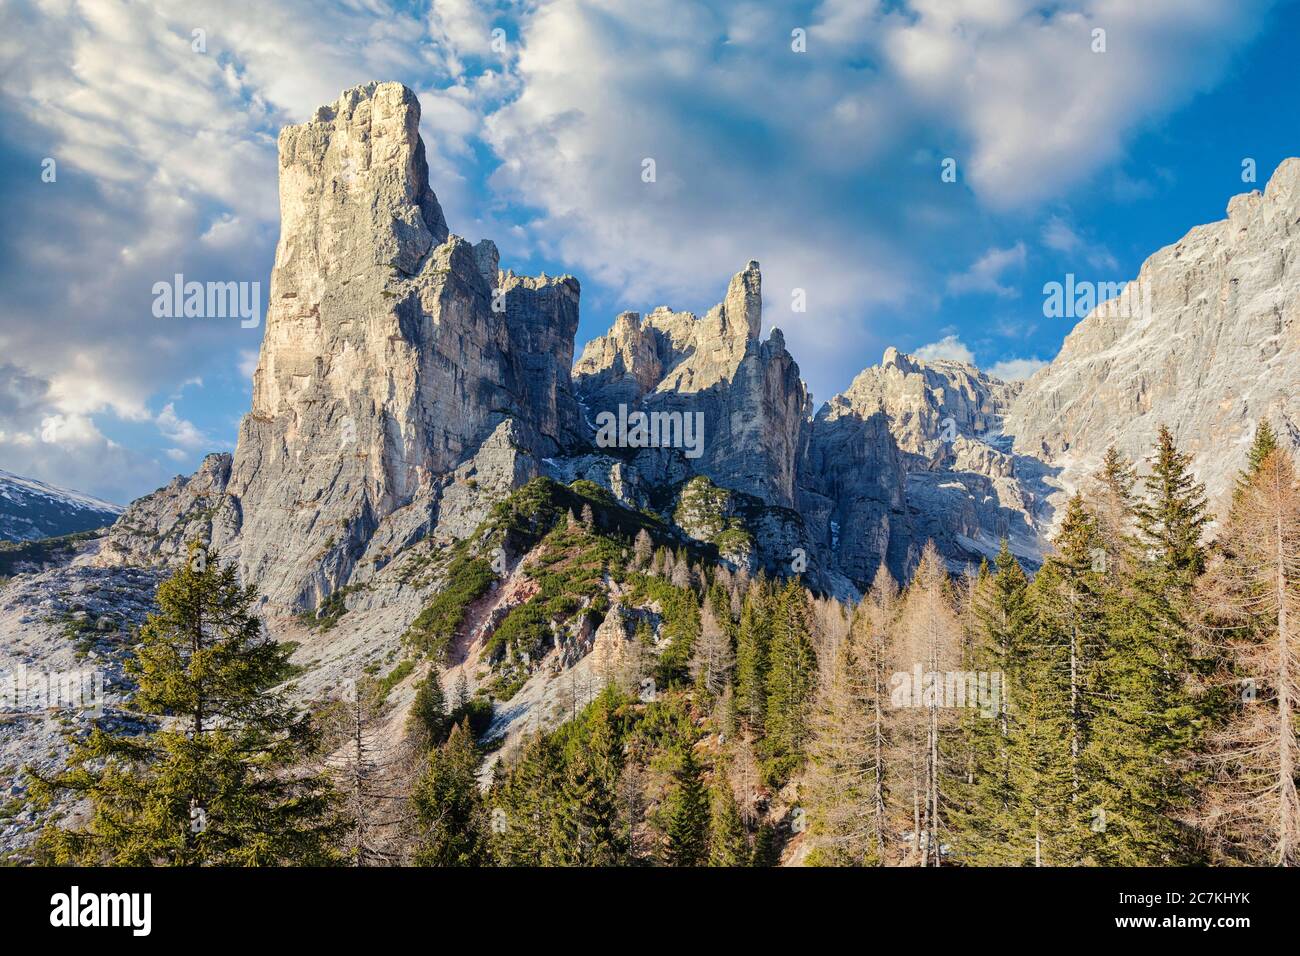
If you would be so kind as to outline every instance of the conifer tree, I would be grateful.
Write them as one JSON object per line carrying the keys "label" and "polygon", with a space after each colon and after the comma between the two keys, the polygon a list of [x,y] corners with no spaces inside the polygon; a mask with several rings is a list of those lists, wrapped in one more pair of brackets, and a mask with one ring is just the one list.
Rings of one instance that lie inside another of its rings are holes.
{"label": "conifer tree", "polygon": [[[954,724],[954,714],[945,699],[945,676],[959,661],[961,626],[954,609],[947,571],[932,540],[927,543],[905,596],[899,622],[900,660],[907,670],[891,681],[891,702],[899,727],[899,740],[910,777],[910,789],[896,789],[903,813],[910,812],[911,820],[902,829],[912,832],[911,863],[935,867],[942,862],[942,844],[947,835],[944,816],[949,776],[942,758],[942,735]],[[915,690],[912,675],[918,671],[922,676],[920,700],[915,693],[902,693]]]}
{"label": "conifer tree", "polygon": [[883,862],[884,844],[885,763],[883,754],[889,742],[885,719],[889,705],[888,668],[873,637],[869,595],[854,620],[850,636],[824,656],[812,719],[812,735],[806,800],[814,849],[809,861],[821,865],[877,865]]}
{"label": "conifer tree", "polygon": [[675,774],[675,788],[668,807],[666,832],[665,857],[669,865],[679,867],[701,866],[707,862],[710,815],[709,796],[702,779],[701,769],[695,758],[691,745],[686,743],[682,746],[678,767]]}
{"label": "conifer tree", "polygon": [[415,735],[419,744],[426,750],[441,744],[449,730],[445,697],[438,668],[435,664],[417,686],[416,694],[408,718],[408,730]]}
{"label": "conifer tree", "polygon": [[523,744],[516,758],[507,765],[493,788],[490,814],[494,856],[499,864],[507,866],[534,866],[557,865],[561,854],[557,845],[560,828],[557,817],[562,798],[563,763],[554,741],[547,735],[538,733],[531,736]]}
{"label": "conifer tree", "polygon": [[728,787],[721,785],[713,788],[711,796],[711,816],[709,842],[708,865],[712,867],[742,867],[750,865],[752,853],[734,796]]}
{"label": "conifer tree", "polygon": [[1234,507],[1250,487],[1252,480],[1259,471],[1265,459],[1274,451],[1278,449],[1278,443],[1276,433],[1267,419],[1261,419],[1258,424],[1247,457],[1247,465],[1238,475],[1235,482],[1232,502]]}
{"label": "conifer tree", "polygon": [[970,738],[970,762],[965,770],[959,812],[954,816],[956,852],[963,862],[975,865],[1020,865],[1027,856],[1017,848],[1021,823],[1018,811],[1020,796],[1013,774],[1013,744],[1018,728],[1012,717],[1010,694],[1019,676],[1019,666],[1029,618],[1027,577],[1004,538],[992,569],[983,564],[970,593],[975,632],[970,668],[987,678],[989,689],[997,688],[992,714],[977,708],[968,708],[965,724]]}
{"label": "conifer tree", "polygon": [[1014,732],[1011,750],[1011,779],[1019,800],[1019,827],[1010,844],[1033,865],[1077,865],[1087,858],[1095,809],[1085,755],[1101,703],[1103,661],[1107,646],[1104,610],[1106,578],[1095,557],[1103,550],[1095,519],[1077,494],[1069,502],[1051,554],[1028,589],[1030,618],[1020,643],[1021,657],[1012,686]]}
{"label": "conifer tree", "polygon": [[1194,861],[1197,844],[1185,821],[1196,782],[1190,758],[1212,708],[1212,700],[1196,694],[1194,676],[1203,672],[1205,664],[1193,656],[1188,618],[1193,582],[1203,568],[1206,554],[1201,538],[1209,519],[1203,487],[1191,476],[1189,458],[1177,450],[1170,431],[1162,425],[1151,462],[1151,473],[1144,479],[1145,497],[1136,504],[1135,558],[1127,572],[1130,580],[1106,604],[1107,643],[1099,673],[1099,704],[1087,755],[1097,818],[1092,844],[1097,862],[1107,865],[1167,865]]}
{"label": "conifer tree", "polygon": [[639,570],[646,569],[653,556],[653,542],[646,528],[641,528],[635,537],[633,548],[634,556],[634,567]]}
{"label": "conifer tree", "polygon": [[62,791],[90,799],[91,815],[86,829],[45,828],[39,855],[55,864],[162,865],[278,865],[329,862],[345,825],[336,812],[336,795],[326,775],[292,770],[316,749],[320,732],[274,688],[289,675],[288,651],[263,635],[260,622],[251,610],[258,599],[254,588],[239,585],[233,565],[223,567],[216,552],[197,542],[190,546],[187,563],[157,589],[158,612],[149,615],[127,669],[137,682],[133,708],[165,719],[155,731],[139,736],[115,735],[97,727],[75,751],[64,774],[37,779],[33,795],[45,801]]}
{"label": "conifer tree", "polygon": [[609,687],[601,692],[572,728],[565,754],[565,771],[561,786],[561,801],[557,816],[559,835],[555,845],[558,866],[612,866],[624,859],[626,847],[620,825],[617,788],[623,760],[622,740],[612,712],[622,701],[616,688]]}
{"label": "conifer tree", "polygon": [[1300,726],[1295,718],[1300,707],[1300,492],[1293,464],[1270,434],[1257,434],[1255,451],[1267,449],[1261,459],[1252,454],[1235,495],[1230,515],[1217,541],[1217,552],[1199,586],[1204,620],[1212,641],[1226,652],[1218,676],[1232,688],[1232,705],[1221,725],[1212,732],[1204,761],[1210,776],[1201,795],[1200,820],[1210,835],[1216,858],[1221,861],[1290,866],[1300,864],[1300,798],[1297,794],[1297,775],[1300,771]]}
{"label": "conifer tree", "polygon": [[741,611],[737,639],[736,665],[737,709],[748,727],[761,734],[766,714],[766,679],[771,628],[770,594],[766,583],[760,578],[752,581],[745,596]]}
{"label": "conifer tree", "polygon": [[441,867],[484,865],[489,859],[488,820],[474,775],[480,759],[466,720],[455,726],[446,742],[430,753],[426,770],[414,788],[412,799],[415,816],[417,846],[414,857],[415,865]]}
{"label": "conifer tree", "polygon": [[690,666],[690,673],[701,689],[715,699],[720,696],[724,688],[729,687],[735,662],[735,658],[730,631],[720,620],[713,599],[706,599],[701,606],[701,628],[699,638],[695,641]]}
{"label": "conifer tree", "polygon": [[797,580],[790,579],[775,600],[766,682],[765,747],[769,761],[769,775],[774,782],[783,782],[802,760],[809,735],[809,713],[816,676],[816,660],[810,638],[809,617],[806,592]]}

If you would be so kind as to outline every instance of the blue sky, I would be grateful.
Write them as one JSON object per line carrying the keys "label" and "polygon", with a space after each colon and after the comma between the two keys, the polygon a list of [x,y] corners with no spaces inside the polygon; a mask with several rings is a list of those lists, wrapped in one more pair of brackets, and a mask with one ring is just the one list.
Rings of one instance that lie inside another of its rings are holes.
{"label": "blue sky", "polygon": [[[1024,0],[825,0],[815,3],[711,3],[567,0],[406,2],[7,0],[0,13],[0,468],[123,502],[193,469],[205,452],[232,448],[262,333],[231,320],[159,320],[151,314],[153,284],[183,272],[187,279],[259,282],[266,297],[278,228],[275,139],[282,124],[302,121],[346,87],[371,80],[402,80],[420,95],[432,180],[453,233],[497,241],[505,268],[576,274],[584,287],[578,349],[623,309],[708,309],[750,257],[763,263],[766,325],[778,325],[819,403],[893,346],[925,355],[969,358],[1001,375],[1023,376],[1054,355],[1075,320],[1043,317],[1043,285],[1071,274],[1097,282],[1132,279],[1144,258],[1198,224],[1221,218],[1231,195],[1263,186],[1282,157],[1300,154],[1294,46],[1300,19],[1295,3],[1182,0],[1039,2]],[[956,160],[957,182],[941,181],[943,159]],[[1256,161],[1257,183],[1242,182],[1244,158]],[[793,289],[803,289],[808,311],[791,311]],[[644,158],[655,159],[656,182],[641,180]],[[44,159],[55,159],[56,181],[42,182]],[[1094,30],[1105,29],[1105,52],[1094,51]]]}

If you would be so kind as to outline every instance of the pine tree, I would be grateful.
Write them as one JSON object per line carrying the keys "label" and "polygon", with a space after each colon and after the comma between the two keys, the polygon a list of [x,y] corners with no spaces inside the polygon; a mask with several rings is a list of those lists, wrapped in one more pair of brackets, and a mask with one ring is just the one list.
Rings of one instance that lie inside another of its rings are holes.
{"label": "pine tree", "polygon": [[606,688],[586,710],[580,720],[570,728],[557,822],[560,834],[556,844],[558,866],[610,866],[622,861],[627,849],[619,823],[617,788],[623,761],[622,739],[612,713],[623,701],[615,688]]}
{"label": "pine tree", "polygon": [[442,743],[449,731],[445,697],[438,668],[435,664],[426,676],[419,682],[408,719],[408,728],[416,737],[422,747],[427,750]]}
{"label": "pine tree", "polygon": [[481,865],[488,861],[488,822],[475,775],[480,760],[466,720],[456,725],[445,743],[430,753],[426,770],[414,789],[412,800],[415,813],[417,846],[414,858],[415,865],[441,867]]}
{"label": "pine tree", "polygon": [[507,764],[493,787],[491,816],[492,843],[495,860],[503,866],[535,866],[558,865],[563,848],[558,846],[561,829],[557,816],[562,800],[563,762],[555,742],[547,735],[538,733],[525,740],[516,758]]}
{"label": "pine tree", "polygon": [[711,794],[711,812],[708,865],[712,867],[744,867],[750,865],[752,853],[734,796],[727,786],[716,786]]}
{"label": "pine tree", "polygon": [[163,727],[141,736],[117,736],[98,728],[75,750],[66,773],[36,780],[35,797],[46,800],[67,791],[90,800],[92,814],[84,831],[47,826],[41,838],[40,855],[56,864],[161,865],[276,865],[330,862],[345,824],[335,811],[335,794],[327,775],[292,771],[317,747],[319,731],[275,689],[289,674],[288,651],[264,636],[252,608],[258,599],[254,587],[240,587],[233,566],[222,567],[218,554],[194,542],[185,565],[157,588],[158,611],[147,617],[135,655],[126,666],[138,684],[132,705],[139,712],[172,718]]}
{"label": "pine tree", "polygon": [[639,570],[646,569],[653,556],[653,542],[647,530],[643,528],[638,531],[633,544],[634,559],[634,567]]}
{"label": "pine tree", "polygon": [[747,726],[760,733],[764,725],[766,712],[766,680],[771,629],[770,595],[765,581],[758,579],[751,582],[742,604],[737,639],[736,668],[737,708]]}
{"label": "pine tree", "polygon": [[1297,774],[1300,770],[1300,728],[1295,717],[1300,706],[1300,491],[1291,459],[1276,447],[1271,434],[1257,435],[1257,450],[1273,445],[1260,460],[1253,454],[1217,543],[1218,551],[1199,586],[1204,620],[1212,640],[1226,651],[1219,678],[1236,691],[1226,719],[1211,733],[1204,761],[1211,773],[1201,795],[1200,819],[1211,838],[1217,858],[1223,861],[1290,866],[1300,864],[1300,798],[1297,794]]}
{"label": "pine tree", "polygon": [[1023,643],[1026,663],[1011,695],[1026,706],[1016,714],[1025,729],[1020,742],[1021,796],[1030,802],[1024,814],[1024,826],[1034,835],[1034,862],[1069,866],[1083,861],[1087,851],[1087,836],[1096,807],[1092,800],[1085,757],[1102,699],[1102,667],[1108,643],[1105,631],[1106,578],[1095,557],[1104,548],[1095,520],[1078,494],[1069,501],[1053,550],[1029,590],[1032,619]]}
{"label": "pine tree", "polygon": [[1266,458],[1279,447],[1276,433],[1267,419],[1261,419],[1257,426],[1251,447],[1247,455],[1247,466],[1237,477],[1234,487],[1233,502],[1234,507],[1251,486],[1251,481],[1259,471]]}
{"label": "pine tree", "polygon": [[791,579],[782,589],[775,602],[766,683],[765,747],[769,762],[769,777],[775,782],[783,782],[802,760],[809,736],[809,713],[816,676],[816,660],[810,638],[809,617],[806,592],[797,580]]}
{"label": "pine tree", "polygon": [[992,570],[983,564],[971,592],[971,610],[975,623],[970,669],[987,676],[990,689],[997,687],[992,714],[980,709],[970,709],[965,723],[969,737],[969,763],[963,772],[963,794],[954,824],[956,854],[963,862],[974,865],[1019,865],[1028,858],[1018,846],[1021,820],[1017,812],[1020,799],[1013,774],[1013,742],[1016,729],[1010,706],[1011,689],[1015,685],[1029,618],[1027,576],[1003,539]]}
{"label": "pine tree", "polygon": [[1087,755],[1098,822],[1091,842],[1097,862],[1108,865],[1167,865],[1194,861],[1198,846],[1185,821],[1196,782],[1190,758],[1213,702],[1197,694],[1192,677],[1203,672],[1204,662],[1193,657],[1188,619],[1192,587],[1206,560],[1201,535],[1209,520],[1203,488],[1190,474],[1188,457],[1178,451],[1167,428],[1161,427],[1149,474],[1144,480],[1145,498],[1136,505],[1135,555],[1123,588],[1113,591],[1106,605],[1106,646],[1098,676],[1099,704]]}
{"label": "pine tree", "polygon": [[1116,579],[1122,578],[1131,556],[1134,530],[1137,476],[1133,464],[1112,445],[1107,451],[1101,467],[1093,477],[1089,494],[1089,510],[1095,520],[1103,557],[1093,562],[1097,570]]}
{"label": "pine tree", "polygon": [[709,850],[708,842],[710,818],[709,794],[703,783],[701,770],[694,756],[693,749],[689,743],[683,745],[675,778],[675,789],[668,808],[666,832],[665,857],[669,865],[680,867],[701,866],[707,861]]}

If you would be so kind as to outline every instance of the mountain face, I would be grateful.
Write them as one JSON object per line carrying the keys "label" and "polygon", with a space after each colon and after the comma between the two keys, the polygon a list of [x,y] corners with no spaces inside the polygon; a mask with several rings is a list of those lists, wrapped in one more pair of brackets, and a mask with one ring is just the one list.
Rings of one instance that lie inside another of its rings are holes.
{"label": "mountain face", "polygon": [[[580,287],[573,277],[524,277],[499,271],[496,247],[489,241],[472,244],[450,233],[428,179],[416,98],[406,87],[390,83],[355,87],[303,125],[284,128],[279,139],[282,223],[251,410],[242,422],[237,447],[228,465],[205,465],[201,482],[211,539],[275,605],[314,607],[348,581],[365,580],[397,552],[446,524],[448,534],[465,534],[481,519],[493,496],[538,473],[538,460],[559,453],[578,438],[578,415],[569,380]],[[140,549],[118,535],[109,547],[130,553]],[[163,493],[179,501],[188,492],[176,487]]]}
{"label": "mountain face", "polygon": [[1002,537],[1025,563],[1034,567],[1041,561],[1040,522],[1044,519],[1041,463],[1013,453],[1002,423],[1016,396],[1019,386],[999,381],[962,362],[918,360],[889,348],[881,364],[860,372],[848,389],[824,404],[813,419],[810,446],[801,466],[801,512],[840,571],[864,590],[881,565],[900,580],[915,564],[926,541],[933,539],[954,571],[996,552]]}
{"label": "mountain face", "polygon": [[1293,450],[1300,445],[1300,188],[1300,158],[1281,163],[1264,190],[1233,197],[1224,220],[1200,226],[1146,260],[1123,300],[1096,306],[1068,336],[1057,358],[1029,380],[1007,415],[1006,426],[1018,453],[1039,457],[1059,470],[1059,486],[1072,491],[1094,470],[1110,444],[1138,462],[1149,452],[1159,424],[1166,424],[1206,485],[1212,502],[1229,488],[1259,420],[1267,418]]}
{"label": "mountain face", "polygon": [[73,533],[103,527],[113,523],[123,511],[119,506],[73,491],[67,490],[0,470],[0,541],[27,541]]}
{"label": "mountain face", "polygon": [[706,476],[716,484],[752,495],[768,504],[786,507],[795,506],[796,467],[806,447],[811,400],[779,330],[761,342],[761,276],[758,262],[752,261],[731,280],[724,299],[702,318],[660,307],[644,318],[630,311],[617,316],[611,332],[588,343],[573,371],[575,388],[589,419],[603,411],[615,411],[620,404],[635,410],[699,415],[702,429],[701,455],[691,468],[690,458],[661,449],[642,449],[635,458],[638,469],[657,485],[683,479],[689,471]]}
{"label": "mountain face", "polygon": [[[14,576],[0,597],[0,665],[69,666],[72,632],[110,662],[127,653],[159,581],[196,538],[208,541],[265,597],[260,613],[273,636],[296,643],[294,692],[305,703],[364,673],[392,676],[390,730],[398,737],[436,642],[448,696],[458,681],[491,697],[489,737],[508,741],[566,719],[579,694],[646,650],[671,655],[682,638],[668,585],[688,589],[700,563],[721,562],[724,572],[800,573],[815,590],[853,598],[882,567],[904,580],[931,539],[955,573],[994,553],[1003,537],[1029,569],[1039,565],[1063,493],[1082,483],[1111,443],[1140,461],[1161,422],[1169,424],[1213,494],[1227,488],[1258,417],[1268,417],[1293,450],[1300,446],[1300,332],[1296,324],[1300,159],[1283,163],[1264,192],[1234,198],[1226,221],[1202,227],[1148,259],[1134,285],[1149,290],[1135,316],[1099,306],[1071,333],[1057,359],[1026,383],[1005,383],[961,362],[923,361],[891,349],[816,411],[779,330],[762,340],[761,269],[751,260],[704,317],[667,308],[623,313],[573,361],[580,289],[574,277],[520,276],[500,268],[496,246],[452,235],[428,180],[415,95],[391,82],[357,87],[279,137],[282,226],[253,398],[233,454],[210,454],[196,471],[129,505],[106,536],[67,564]],[[117,514],[113,506],[0,473],[0,537],[35,537],[74,529],[54,521],[72,513],[89,528]],[[0,732],[0,767],[40,757],[57,766],[63,740],[55,723],[28,721]],[[628,420],[641,415],[683,426],[665,442],[633,441]],[[644,532],[659,553],[635,561],[664,587],[633,576],[628,544]],[[0,830],[0,847],[25,835]]]}
{"label": "mountain face", "polygon": [[[1226,221],[1203,227],[1148,260],[1133,287],[1150,291],[1136,311],[1098,305],[1067,340],[1059,358],[1024,385],[1003,382],[960,362],[918,360],[892,349],[817,411],[778,329],[763,341],[761,272],[753,260],[730,280],[719,304],[702,316],[661,306],[645,314],[624,312],[573,361],[580,286],[573,277],[522,277],[501,269],[491,241],[473,244],[451,233],[428,181],[415,95],[396,83],[355,88],[280,137],[282,229],[253,401],[233,456],[212,456],[196,473],[133,505],[100,550],[105,563],[171,561],[197,531],[205,534],[277,608],[315,609],[342,588],[370,583],[393,558],[423,539],[450,544],[471,534],[497,500],[535,477],[594,482],[624,506],[658,514],[683,541],[712,545],[737,568],[803,572],[818,587],[844,596],[865,589],[880,566],[903,579],[931,539],[956,572],[995,552],[1002,537],[1029,567],[1037,566],[1063,494],[1087,476],[1110,443],[1139,461],[1162,420],[1193,455],[1213,494],[1226,487],[1236,459],[1214,452],[1248,441],[1256,418],[1269,415],[1282,433],[1300,442],[1294,312],[1299,160],[1282,164],[1265,192],[1234,198]],[[672,421],[676,440],[638,440],[624,427],[637,419]]]}

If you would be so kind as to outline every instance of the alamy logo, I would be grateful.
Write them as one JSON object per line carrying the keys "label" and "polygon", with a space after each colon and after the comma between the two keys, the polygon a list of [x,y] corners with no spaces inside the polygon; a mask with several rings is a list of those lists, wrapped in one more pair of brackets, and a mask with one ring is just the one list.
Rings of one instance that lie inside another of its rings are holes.
{"label": "alamy logo", "polygon": [[911,672],[896,672],[890,678],[891,704],[894,708],[978,708],[982,717],[992,718],[1000,712],[1003,689],[1003,672],[923,671],[922,665],[918,663]]}
{"label": "alamy logo", "polygon": [[702,412],[662,411],[645,412],[635,411],[629,413],[627,405],[620,403],[616,414],[607,410],[596,414],[596,445],[602,448],[684,448],[685,457],[694,459],[702,456],[703,446],[704,416]]}
{"label": "alamy logo", "polygon": [[151,931],[151,893],[81,893],[78,886],[73,885],[69,893],[54,894],[51,898],[50,924],[55,927],[130,927],[136,937],[148,936]]}
{"label": "alamy logo", "polygon": [[87,668],[68,671],[41,672],[29,670],[26,665],[21,664],[13,671],[0,671],[0,712],[18,712],[43,710],[49,708],[68,708],[88,710],[94,717],[102,716],[104,679],[102,671]]}
{"label": "alamy logo", "polygon": [[1144,279],[1125,283],[1076,280],[1074,273],[1067,273],[1064,283],[1053,281],[1043,285],[1043,315],[1048,318],[1065,318],[1082,319],[1099,307],[1099,314],[1106,317],[1135,318],[1152,319],[1152,297],[1149,279]]}
{"label": "alamy logo", "polygon": [[260,282],[186,282],[182,274],[175,274],[172,282],[159,281],[153,285],[153,315],[158,318],[241,318],[241,328],[256,328],[261,322],[261,305]]}

